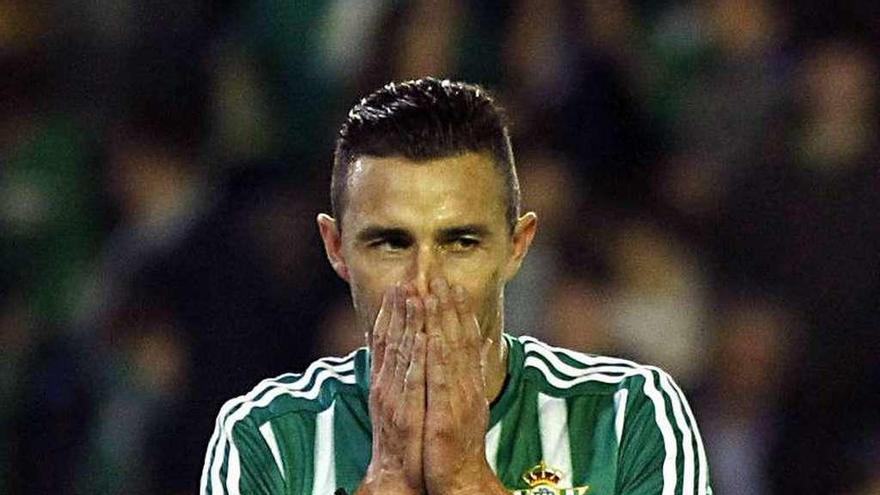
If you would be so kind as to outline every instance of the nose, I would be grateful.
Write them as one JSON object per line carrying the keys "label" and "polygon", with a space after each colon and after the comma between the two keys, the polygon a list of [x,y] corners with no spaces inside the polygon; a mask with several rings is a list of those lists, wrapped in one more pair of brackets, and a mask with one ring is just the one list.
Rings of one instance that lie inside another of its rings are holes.
{"label": "nose", "polygon": [[419,296],[424,297],[429,294],[429,285],[431,280],[436,277],[443,275],[442,270],[442,264],[437,252],[430,246],[420,246],[415,253],[411,269],[410,280],[418,291]]}

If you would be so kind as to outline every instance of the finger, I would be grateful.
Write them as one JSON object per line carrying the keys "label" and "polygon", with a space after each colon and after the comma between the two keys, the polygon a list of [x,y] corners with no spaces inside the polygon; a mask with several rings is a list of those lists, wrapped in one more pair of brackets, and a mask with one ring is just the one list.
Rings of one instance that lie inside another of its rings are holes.
{"label": "finger", "polygon": [[450,385],[447,376],[448,371],[444,358],[443,339],[437,335],[429,335],[427,341],[426,364],[426,382],[427,410],[432,411],[450,411]]}
{"label": "finger", "polygon": [[492,338],[487,338],[481,347],[480,354],[480,373],[476,377],[478,381],[477,385],[481,391],[486,389],[486,377],[488,365],[489,354],[492,350],[494,342]]}
{"label": "finger", "polygon": [[397,356],[401,342],[403,328],[404,312],[402,296],[400,287],[394,287],[392,310],[387,331],[387,334],[380,372],[388,377],[392,377],[396,366]]}
{"label": "finger", "polygon": [[467,347],[472,350],[479,350],[482,343],[482,339],[478,321],[472,307],[472,303],[466,290],[462,286],[456,285],[452,291],[458,316],[461,323],[462,335],[462,339],[467,343]]}
{"label": "finger", "polygon": [[[424,297],[425,313],[425,329],[430,339],[434,339],[438,345],[444,342],[445,338],[440,317],[439,302],[436,296],[432,294]],[[444,346],[439,346],[437,351],[445,351]],[[446,354],[436,356],[445,360]],[[447,372],[452,371],[447,369]]]}
{"label": "finger", "polygon": [[427,336],[423,333],[415,333],[413,341],[412,358],[406,372],[404,390],[403,394],[407,405],[410,407],[410,411],[424,411],[426,398],[425,393],[425,374],[427,343]]}
{"label": "finger", "polygon": [[439,303],[437,297],[433,295],[428,295],[423,300],[425,311],[425,331],[429,337],[435,337],[440,338],[443,336],[442,331],[442,326],[440,321],[438,303]]}
{"label": "finger", "polygon": [[412,321],[415,317],[415,298],[408,296],[405,300],[405,317],[404,330],[401,339],[401,343],[396,356],[396,366],[393,380],[396,386],[402,389],[404,385],[405,374],[410,364],[412,357],[412,349],[415,336]]}
{"label": "finger", "polygon": [[413,336],[425,333],[425,307],[422,299],[416,296],[411,297],[413,308],[412,312],[408,311],[407,316],[406,326],[412,329]]}
{"label": "finger", "polygon": [[[478,321],[473,311],[467,291],[461,285],[454,285],[451,289],[454,306],[460,322],[462,341],[460,349],[457,353],[461,356],[457,361],[466,363],[463,372],[471,384],[470,392],[480,398],[484,397],[484,392],[485,387],[484,374],[486,360],[490,348],[488,344],[492,339],[483,340],[480,333]],[[474,372],[475,364],[478,372]]]}
{"label": "finger", "polygon": [[437,296],[439,307],[439,317],[445,341],[450,347],[453,353],[458,352],[457,348],[462,344],[462,332],[457,309],[449,286],[445,279],[441,278],[434,279],[431,285],[432,293]]}
{"label": "finger", "polygon": [[481,347],[480,354],[480,366],[482,370],[487,366],[489,355],[492,349],[494,342],[492,338],[487,338],[483,343]]}
{"label": "finger", "polygon": [[406,370],[402,395],[402,405],[396,409],[393,424],[401,426],[405,428],[397,433],[403,435],[406,447],[405,465],[416,466],[416,471],[421,472],[422,456],[423,447],[422,442],[423,428],[426,408],[425,377],[426,345],[427,336],[419,331],[413,338],[412,358]]}
{"label": "finger", "polygon": [[382,303],[371,333],[370,340],[370,349],[374,360],[371,371],[374,376],[377,373],[381,366],[384,355],[384,351],[387,337],[387,331],[393,309],[394,287],[392,286],[386,289],[383,295]]}

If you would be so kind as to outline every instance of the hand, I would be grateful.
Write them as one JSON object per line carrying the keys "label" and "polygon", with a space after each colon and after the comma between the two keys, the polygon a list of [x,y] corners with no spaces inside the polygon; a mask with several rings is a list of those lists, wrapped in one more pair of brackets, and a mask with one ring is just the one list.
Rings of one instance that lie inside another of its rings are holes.
{"label": "hand", "polygon": [[490,339],[483,342],[478,324],[463,287],[450,288],[445,280],[439,279],[431,283],[432,295],[425,298],[425,325],[428,338],[426,367],[427,409],[424,424],[424,472],[425,486],[430,494],[463,493],[507,493],[487,464],[485,450],[485,436],[489,415],[489,404],[486,398],[484,372],[487,353],[492,343]]}
{"label": "hand", "polygon": [[357,494],[386,494],[403,495],[423,493],[422,456],[422,445],[425,414],[425,376],[426,336],[422,330],[424,325],[424,308],[419,298],[409,296],[399,286],[387,290],[373,330],[371,342],[373,358],[369,399],[370,416],[373,422],[373,446],[371,462]]}

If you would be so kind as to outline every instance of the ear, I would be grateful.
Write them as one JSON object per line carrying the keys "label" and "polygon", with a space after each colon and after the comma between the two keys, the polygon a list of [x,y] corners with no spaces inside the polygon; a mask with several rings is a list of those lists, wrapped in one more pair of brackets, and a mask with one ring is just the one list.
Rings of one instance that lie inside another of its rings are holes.
{"label": "ear", "polygon": [[518,272],[537,231],[537,215],[533,212],[527,212],[518,219],[512,237],[512,251],[507,264],[505,276],[506,281],[510,281]]}
{"label": "ear", "polygon": [[317,224],[323,243],[327,257],[334,271],[345,281],[349,283],[349,271],[342,252],[342,240],[338,225],[335,219],[327,214],[322,213],[317,216]]}

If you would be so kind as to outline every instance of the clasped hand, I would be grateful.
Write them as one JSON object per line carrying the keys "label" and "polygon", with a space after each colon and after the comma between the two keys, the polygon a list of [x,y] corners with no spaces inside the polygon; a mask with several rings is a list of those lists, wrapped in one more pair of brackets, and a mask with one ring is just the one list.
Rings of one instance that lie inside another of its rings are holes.
{"label": "clasped hand", "polygon": [[492,341],[481,337],[479,326],[466,290],[458,286],[450,287],[444,279],[436,279],[430,285],[431,294],[420,298],[411,287],[393,287],[386,291],[371,337],[372,363],[369,406],[373,427],[373,446],[371,462],[358,493],[405,494],[423,494],[494,493],[503,488],[487,464],[484,441],[489,412],[484,375],[486,360]]}

